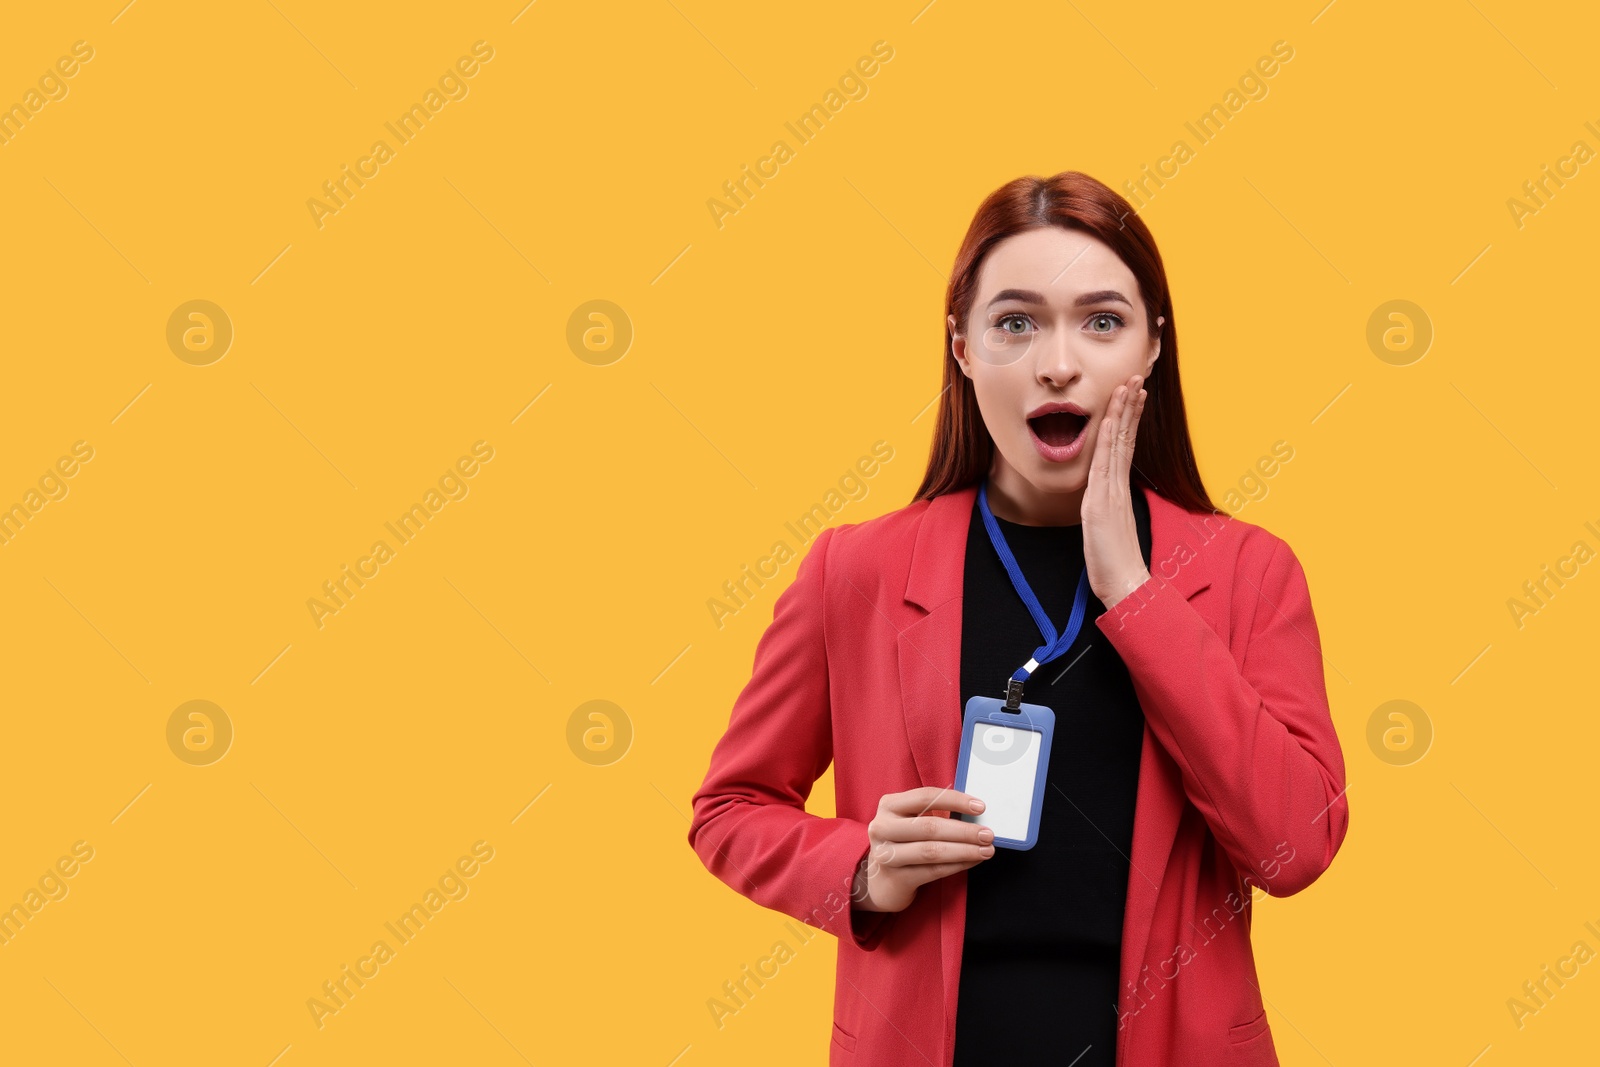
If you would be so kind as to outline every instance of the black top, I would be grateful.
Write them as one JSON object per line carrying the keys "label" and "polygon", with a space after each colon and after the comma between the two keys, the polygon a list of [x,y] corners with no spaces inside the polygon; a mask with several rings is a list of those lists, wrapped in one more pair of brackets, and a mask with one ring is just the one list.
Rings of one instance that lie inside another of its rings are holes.
{"label": "black top", "polygon": [[[967,906],[956,1028],[955,1067],[1073,1063],[1074,1067],[1114,1067],[1120,952],[1144,720],[1125,665],[1095,621],[1106,609],[1091,589],[1082,626],[1073,645],[1058,658],[1035,669],[1024,688],[1023,702],[1048,705],[1057,715],[1037,842],[1030,851],[1002,849],[967,872]],[[966,547],[961,646],[961,706],[974,694],[1003,698],[1005,681],[1044,641],[996,553],[975,499]],[[996,518],[1016,561],[1058,632],[1065,630],[1083,563],[1082,526],[1023,526]],[[1151,557],[1148,503],[1136,485],[1130,490],[1140,546],[1147,568]]]}

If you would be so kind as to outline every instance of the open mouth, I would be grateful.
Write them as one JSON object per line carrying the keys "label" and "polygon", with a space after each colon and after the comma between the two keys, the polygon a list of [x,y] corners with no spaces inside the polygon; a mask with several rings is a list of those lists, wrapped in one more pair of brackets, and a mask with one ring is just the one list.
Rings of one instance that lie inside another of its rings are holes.
{"label": "open mouth", "polygon": [[1030,426],[1036,436],[1047,445],[1054,447],[1064,447],[1072,444],[1084,430],[1088,420],[1086,416],[1064,411],[1045,414],[1028,420]]}

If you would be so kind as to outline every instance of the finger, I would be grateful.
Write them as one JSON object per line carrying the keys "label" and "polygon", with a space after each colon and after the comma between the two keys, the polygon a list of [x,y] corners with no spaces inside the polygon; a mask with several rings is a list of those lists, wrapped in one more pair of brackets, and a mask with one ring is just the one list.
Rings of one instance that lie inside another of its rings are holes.
{"label": "finger", "polygon": [[972,861],[974,862],[923,865],[913,868],[918,885],[926,884],[973,867],[983,860]]}
{"label": "finger", "polygon": [[1120,386],[1113,393],[1106,415],[1102,418],[1093,469],[1098,469],[1103,479],[1108,480],[1101,485],[1108,484],[1112,471],[1111,463],[1118,431],[1117,425],[1122,413],[1122,395]]}
{"label": "finger", "polygon": [[1119,437],[1119,472],[1125,474],[1131,465],[1134,437],[1140,409],[1140,396],[1143,379],[1143,375],[1132,375],[1125,387],[1126,391]]}
{"label": "finger", "polygon": [[1148,396],[1147,390],[1142,387],[1142,381],[1135,398],[1134,408],[1130,422],[1128,440],[1128,446],[1130,457],[1130,463],[1137,437],[1137,430],[1143,414]]}
{"label": "finger", "polygon": [[990,828],[977,823],[939,815],[932,815],[906,818],[892,815],[885,818],[872,820],[877,840],[885,842],[913,842],[935,839],[974,844],[985,844],[992,840],[994,834]]}
{"label": "finger", "polygon": [[1110,483],[1111,459],[1115,441],[1114,425],[1109,415],[1102,420],[1096,453],[1092,462],[1090,486],[1085,498],[1096,501],[1103,498],[1106,486]]}
{"label": "finger", "polygon": [[921,842],[899,843],[892,846],[892,852],[878,865],[902,869],[920,868],[945,864],[974,864],[994,854],[994,845],[983,846],[935,840]]}
{"label": "finger", "polygon": [[968,813],[979,810],[972,805],[979,799],[970,794],[948,788],[925,786],[902,792],[884,795],[880,802],[880,809],[896,815],[909,817],[921,815],[931,811],[939,811]]}
{"label": "finger", "polygon": [[[1139,375],[1133,375],[1125,386],[1124,402],[1119,427],[1117,455],[1119,473],[1125,474],[1131,464],[1131,447],[1136,405],[1136,395],[1141,379]],[[1118,481],[1119,486],[1124,482]]]}

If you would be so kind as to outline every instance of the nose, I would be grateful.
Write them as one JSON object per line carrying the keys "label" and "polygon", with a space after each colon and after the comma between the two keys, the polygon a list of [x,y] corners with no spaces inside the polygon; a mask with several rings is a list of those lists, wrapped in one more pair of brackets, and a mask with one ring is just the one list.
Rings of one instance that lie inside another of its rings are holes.
{"label": "nose", "polygon": [[1079,358],[1074,346],[1074,339],[1068,330],[1052,330],[1036,347],[1036,373],[1041,382],[1058,388],[1066,386],[1081,373]]}

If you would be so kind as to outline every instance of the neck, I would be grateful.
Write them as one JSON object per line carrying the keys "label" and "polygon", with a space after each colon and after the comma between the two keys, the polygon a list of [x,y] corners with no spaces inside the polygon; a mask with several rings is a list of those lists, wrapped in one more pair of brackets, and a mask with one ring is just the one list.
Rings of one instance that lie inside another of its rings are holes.
{"label": "neck", "polygon": [[996,461],[988,476],[987,498],[991,512],[997,517],[1011,522],[1033,526],[1064,526],[1081,524],[1081,504],[1087,486],[1071,492],[1049,492],[1040,490],[1025,479],[996,452]]}

